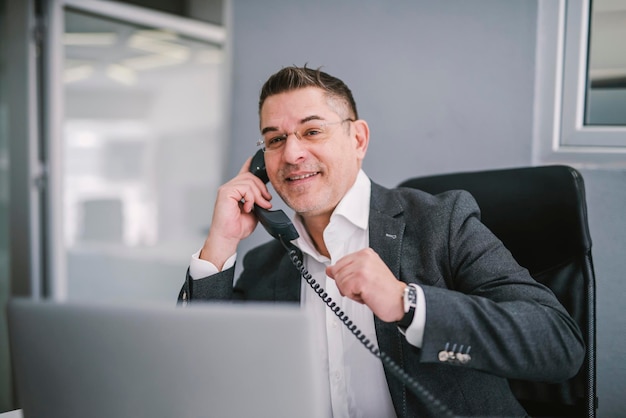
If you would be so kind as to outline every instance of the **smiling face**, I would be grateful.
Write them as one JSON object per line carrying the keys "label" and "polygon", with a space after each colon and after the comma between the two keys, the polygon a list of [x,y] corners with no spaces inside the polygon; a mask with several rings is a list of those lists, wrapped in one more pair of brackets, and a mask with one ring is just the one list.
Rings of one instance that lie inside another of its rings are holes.
{"label": "smiling face", "polygon": [[[274,188],[289,207],[305,218],[319,216],[329,217],[339,202],[354,183],[366,152],[369,138],[369,132],[366,122],[362,120],[340,122],[351,117],[348,108],[339,101],[331,99],[322,89],[315,87],[307,87],[270,96],[264,101],[260,114],[261,132],[271,132],[275,135],[289,134],[280,149],[265,153],[265,160],[268,176]],[[304,125],[316,123],[320,125],[328,124],[326,129],[327,139],[317,142],[297,138],[293,133],[297,131],[302,137]]]}

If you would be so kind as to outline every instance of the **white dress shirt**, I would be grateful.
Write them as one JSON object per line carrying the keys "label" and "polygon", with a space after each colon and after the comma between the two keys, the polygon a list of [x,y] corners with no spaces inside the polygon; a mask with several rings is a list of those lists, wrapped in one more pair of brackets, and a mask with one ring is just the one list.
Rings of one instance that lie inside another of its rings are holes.
{"label": "white dress shirt", "polygon": [[[316,344],[321,361],[325,366],[323,371],[329,384],[328,408],[334,418],[379,418],[396,417],[387,384],[382,364],[378,358],[372,355],[332,311],[325,306],[316,293],[303,281],[301,298],[303,308],[312,312]],[[340,295],[334,281],[325,275],[325,268],[345,256],[369,246],[369,218],[371,182],[364,172],[360,170],[355,183],[341,201],[331,216],[330,222],[324,232],[324,240],[331,258],[324,257],[317,251],[298,216],[293,220],[300,237],[294,242],[303,252],[305,265],[308,271],[342,310],[370,341],[377,345],[373,313],[367,306]],[[425,320],[425,300],[422,289],[418,287],[418,304],[413,322],[404,334],[411,344],[421,347]],[[190,274],[192,278],[200,278],[217,273],[218,269],[211,263],[199,259],[199,251],[191,257]],[[222,268],[226,269],[233,266],[236,258],[234,253]]]}

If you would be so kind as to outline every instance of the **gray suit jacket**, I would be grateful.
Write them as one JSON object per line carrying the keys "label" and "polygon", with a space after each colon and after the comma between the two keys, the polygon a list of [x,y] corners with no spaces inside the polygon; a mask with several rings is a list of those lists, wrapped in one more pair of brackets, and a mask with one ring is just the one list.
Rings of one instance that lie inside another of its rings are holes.
{"label": "gray suit jacket", "polygon": [[[507,378],[556,382],[569,378],[578,371],[584,357],[584,344],[579,329],[548,288],[534,281],[527,271],[516,263],[509,251],[479,220],[480,214],[475,200],[466,192],[454,191],[435,196],[413,189],[386,189],[372,182],[370,221],[370,247],[376,251],[400,281],[419,284],[423,288],[426,300],[426,321],[422,349],[409,345],[394,323],[387,323],[374,318],[379,347],[422,385],[456,414],[474,416],[522,416],[526,414],[508,388]],[[191,300],[234,299],[261,301],[299,301],[301,281],[280,243],[274,240],[246,253],[242,274],[233,288],[234,268],[204,279],[192,280],[188,276],[178,298]],[[387,381],[398,417],[429,416],[429,412],[415,396],[387,372]]]}

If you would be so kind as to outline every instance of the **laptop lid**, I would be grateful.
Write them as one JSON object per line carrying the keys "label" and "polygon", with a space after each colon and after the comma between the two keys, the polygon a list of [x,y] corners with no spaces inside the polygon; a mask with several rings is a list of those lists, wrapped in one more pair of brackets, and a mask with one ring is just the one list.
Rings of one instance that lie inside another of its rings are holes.
{"label": "laptop lid", "polygon": [[108,305],[14,299],[9,302],[8,313],[11,348],[18,398],[24,417],[108,417],[122,418],[129,417],[322,417],[327,411],[320,411],[321,383],[318,368],[323,366],[314,359],[309,322],[304,311],[292,305],[225,304],[221,303],[194,305],[188,307]]}

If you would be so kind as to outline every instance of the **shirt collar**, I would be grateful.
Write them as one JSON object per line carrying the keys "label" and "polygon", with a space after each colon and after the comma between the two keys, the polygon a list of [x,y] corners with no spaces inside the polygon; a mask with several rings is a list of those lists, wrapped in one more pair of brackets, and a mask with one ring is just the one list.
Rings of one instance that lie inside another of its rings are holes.
{"label": "shirt collar", "polygon": [[364,230],[368,227],[370,205],[371,181],[363,171],[359,170],[355,183],[348,191],[336,208],[331,216],[331,224],[336,216],[342,216],[356,226]]}
{"label": "shirt collar", "polygon": [[[370,206],[371,182],[363,170],[359,170],[355,182],[338,204],[330,218],[330,225],[338,217],[342,217],[349,221],[353,226],[364,230],[368,228]],[[307,247],[312,247],[312,243],[307,233],[300,216],[295,215],[294,220],[294,224],[300,236],[296,241],[297,245],[303,250]]]}

